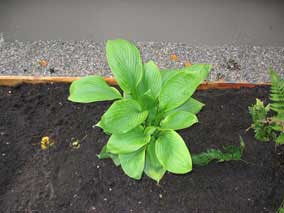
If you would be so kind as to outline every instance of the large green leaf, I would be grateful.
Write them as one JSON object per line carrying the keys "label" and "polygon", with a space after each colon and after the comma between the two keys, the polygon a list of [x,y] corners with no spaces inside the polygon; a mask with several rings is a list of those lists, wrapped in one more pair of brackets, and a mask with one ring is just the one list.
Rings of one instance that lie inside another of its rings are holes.
{"label": "large green leaf", "polygon": [[161,88],[162,83],[161,76],[158,66],[152,61],[150,61],[145,64],[144,65],[145,75],[144,73],[143,80],[140,82],[139,87],[140,93],[144,94],[146,92],[149,90],[151,91],[151,95],[155,98],[157,98],[159,95]]}
{"label": "large green leaf", "polygon": [[69,90],[70,94],[68,98],[68,100],[75,102],[84,103],[88,103],[97,101],[101,101],[118,99],[122,98],[121,95],[118,90],[114,88],[109,86],[104,80],[102,77],[98,76],[87,76],[73,82],[71,85]]}
{"label": "large green leaf", "polygon": [[188,149],[186,145],[180,135],[173,130],[165,130],[160,132],[160,134],[156,142],[156,154],[159,161],[165,169],[169,171],[170,172],[178,174],[183,174],[191,171],[192,169],[192,162],[190,154]]}
{"label": "large green leaf", "polygon": [[199,80],[200,78],[200,83],[204,81],[207,77],[210,71],[212,66],[209,64],[193,64],[193,65],[189,67],[185,67],[183,70],[187,72],[194,73],[199,73],[198,76]]}
{"label": "large green leaf", "polygon": [[161,91],[160,98],[159,96],[160,104],[160,108],[165,111],[168,111],[175,108],[179,106],[189,99],[201,82],[202,83],[206,78],[211,68],[211,65],[205,64],[196,64],[192,66],[185,68],[180,71],[162,71],[166,74],[162,74],[163,82],[164,82]]}
{"label": "large green leaf", "polygon": [[157,129],[157,127],[153,126],[149,126],[145,128],[144,133],[146,136],[152,136],[155,132]]}
{"label": "large green leaf", "polygon": [[160,126],[165,129],[170,129],[177,130],[187,128],[198,122],[198,118],[193,113],[182,111],[175,111],[170,113],[160,122]]}
{"label": "large green leaf", "polygon": [[183,70],[175,70],[165,69],[160,71],[161,73],[162,81],[163,85],[164,83],[175,75],[182,71]]}
{"label": "large green leaf", "polygon": [[162,81],[164,85],[164,83],[175,75],[181,72],[188,72],[195,73],[199,73],[199,75],[201,82],[205,80],[210,72],[211,66],[210,64],[193,64],[192,66],[183,68],[181,69],[167,69],[161,70]]}
{"label": "large green leaf", "polygon": [[107,144],[107,151],[112,153],[115,154],[123,154],[133,152],[137,150],[146,144],[150,141],[150,136],[145,136],[143,127],[139,126],[126,133],[122,134],[113,134],[110,138]]}
{"label": "large green leaf", "polygon": [[107,145],[104,145],[104,146],[101,151],[100,154],[97,155],[98,158],[101,159],[111,158],[116,166],[119,166],[120,165],[119,156],[116,154],[114,154],[107,152]]}
{"label": "large green leaf", "polygon": [[144,169],[145,161],[145,147],[142,148],[134,152],[126,154],[119,154],[119,157],[121,165],[122,168],[125,173],[126,174],[130,177],[137,180],[141,178]]}
{"label": "large green leaf", "polygon": [[157,102],[157,101],[153,96],[151,90],[148,90],[148,91],[138,97],[139,104],[141,105],[143,109],[148,110],[149,110],[156,106]]}
{"label": "large green leaf", "polygon": [[131,93],[136,94],[136,88],[141,80],[143,75],[143,69],[142,60],[139,51],[136,46],[132,43],[122,39],[115,40],[111,40],[107,41],[106,46],[106,50],[107,60],[110,67],[120,87],[127,93]]}
{"label": "large green leaf", "polygon": [[165,82],[165,83],[162,87],[161,92],[159,97],[161,110],[166,111],[168,111],[178,107],[184,103],[189,99],[196,89],[201,82],[200,79],[201,77],[198,75],[204,75],[198,72],[195,73],[191,72],[184,72],[184,71],[175,75],[171,78]]}
{"label": "large green leaf", "polygon": [[196,114],[206,105],[193,98],[189,98],[186,102],[177,108],[173,109],[173,111],[184,111],[189,112],[195,114]]}
{"label": "large green leaf", "polygon": [[166,171],[160,163],[158,159],[157,158],[155,150],[155,141],[153,141],[147,146],[146,151],[146,156],[144,172],[145,172],[147,176],[159,182],[165,173]]}
{"label": "large green leaf", "polygon": [[127,132],[141,124],[143,122],[144,122],[147,117],[148,113],[147,111],[142,111],[141,107],[136,101],[129,99],[124,99],[126,100],[121,100],[117,101],[114,103],[112,105],[102,117],[100,121],[97,125],[98,126],[104,129],[104,131],[114,134],[122,134]]}

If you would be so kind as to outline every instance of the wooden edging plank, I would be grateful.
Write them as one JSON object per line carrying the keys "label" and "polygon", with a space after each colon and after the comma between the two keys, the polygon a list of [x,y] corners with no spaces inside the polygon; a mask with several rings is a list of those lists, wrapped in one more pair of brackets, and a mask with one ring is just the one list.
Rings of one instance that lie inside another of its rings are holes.
{"label": "wooden edging plank", "polygon": [[[70,83],[74,81],[75,80],[77,80],[81,77],[64,77],[34,76],[0,76],[0,86],[17,86],[17,85],[26,83],[29,84],[53,83]],[[231,82],[217,81],[214,81],[210,82],[205,82],[200,85],[198,89],[200,90],[213,89],[227,89],[234,88],[238,89],[243,87],[248,88],[252,88],[258,86],[268,86],[271,84],[269,83],[259,83],[237,82]],[[117,83],[115,79],[111,77],[105,77],[106,82],[111,85],[117,85]]]}

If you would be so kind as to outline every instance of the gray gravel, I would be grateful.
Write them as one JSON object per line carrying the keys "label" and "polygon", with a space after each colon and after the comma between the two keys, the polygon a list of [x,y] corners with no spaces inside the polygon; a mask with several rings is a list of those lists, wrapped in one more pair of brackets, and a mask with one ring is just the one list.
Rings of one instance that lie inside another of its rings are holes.
{"label": "gray gravel", "polygon": [[[268,82],[269,78],[267,70],[270,66],[282,75],[284,72],[284,47],[237,46],[228,45],[222,46],[193,46],[182,43],[166,42],[136,42],[142,52],[144,61],[151,59],[155,61],[161,68],[178,68],[183,67],[186,60],[192,63],[209,63],[213,65],[213,69],[209,76],[208,80],[216,80],[223,78],[228,81]],[[112,76],[106,61],[105,54],[105,45],[103,42],[85,41],[47,41],[25,42],[16,41],[8,42],[0,39],[0,75],[64,76],[81,76],[93,74],[97,74],[105,76]],[[48,66],[44,68],[39,65],[40,60],[48,60]],[[180,59],[176,61],[171,60],[173,53]]]}

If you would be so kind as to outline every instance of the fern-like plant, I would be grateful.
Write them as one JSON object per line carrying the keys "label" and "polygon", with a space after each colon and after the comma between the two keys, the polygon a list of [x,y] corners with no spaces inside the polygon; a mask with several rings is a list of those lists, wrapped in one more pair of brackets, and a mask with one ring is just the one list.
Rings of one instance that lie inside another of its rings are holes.
{"label": "fern-like plant", "polygon": [[[271,70],[270,72],[271,84],[270,95],[270,99],[271,103],[264,107],[262,100],[256,99],[256,104],[248,108],[251,115],[253,123],[251,126],[252,129],[254,129],[256,139],[264,142],[271,141],[275,141],[276,144],[284,144],[284,79],[281,79],[279,75],[275,71]],[[271,110],[273,115],[274,116],[267,116]]]}

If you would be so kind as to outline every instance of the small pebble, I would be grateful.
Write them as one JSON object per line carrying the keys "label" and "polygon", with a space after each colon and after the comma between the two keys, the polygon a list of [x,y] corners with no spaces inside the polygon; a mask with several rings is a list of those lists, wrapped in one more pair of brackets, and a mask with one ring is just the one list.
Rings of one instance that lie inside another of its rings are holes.
{"label": "small pebble", "polygon": [[109,188],[109,191],[112,191],[112,188]]}
{"label": "small pebble", "polygon": [[2,153],[2,156],[5,157],[7,155],[4,153]]}
{"label": "small pebble", "polygon": [[102,199],[105,201],[107,201],[107,198]]}
{"label": "small pebble", "polygon": [[159,194],[159,198],[162,198],[164,196],[161,194]]}
{"label": "small pebble", "polygon": [[98,169],[101,167],[98,165],[95,167]]}

